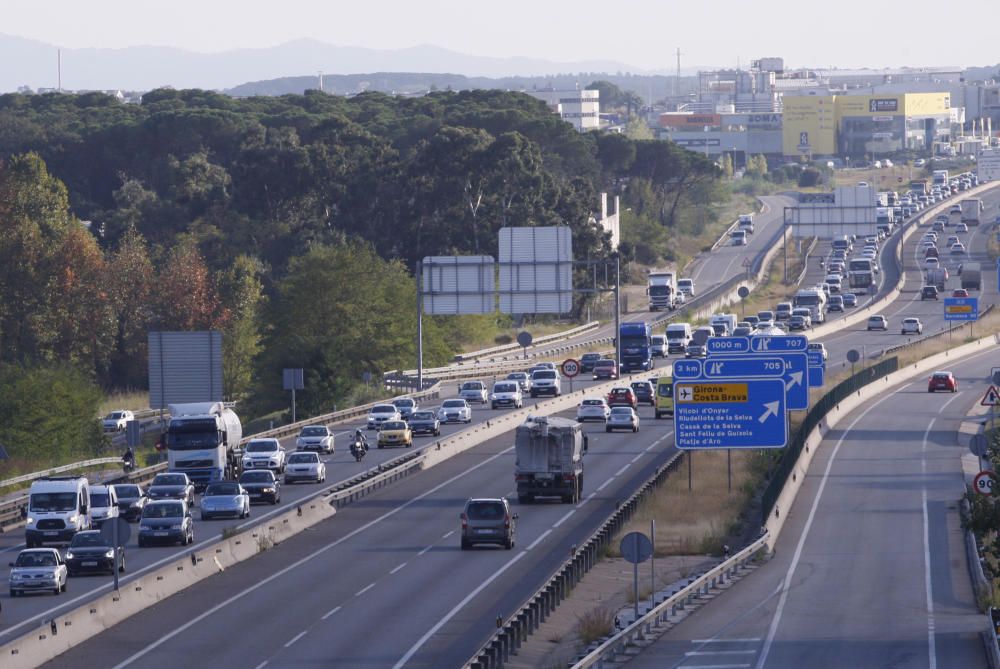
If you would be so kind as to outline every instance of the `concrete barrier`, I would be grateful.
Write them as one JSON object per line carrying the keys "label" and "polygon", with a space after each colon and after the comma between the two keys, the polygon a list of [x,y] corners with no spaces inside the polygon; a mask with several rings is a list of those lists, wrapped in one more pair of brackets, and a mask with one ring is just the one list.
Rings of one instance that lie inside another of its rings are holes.
{"label": "concrete barrier", "polygon": [[769,549],[773,550],[789,512],[805,479],[814,456],[825,435],[845,416],[858,407],[872,400],[894,386],[939,368],[945,363],[987,350],[992,346],[1000,345],[1000,335],[993,334],[950,350],[934,355],[900,369],[866,386],[839,404],[824,416],[817,427],[808,435],[803,449],[777,500],[765,526],[768,536]]}
{"label": "concrete barrier", "polygon": [[186,553],[164,567],[122,584],[120,590],[97,598],[65,614],[44,622],[32,631],[0,647],[0,658],[5,669],[16,669],[36,667],[141,611],[203,580],[278,544],[297,533],[335,514],[335,509],[324,500],[315,499],[261,524],[199,550]]}

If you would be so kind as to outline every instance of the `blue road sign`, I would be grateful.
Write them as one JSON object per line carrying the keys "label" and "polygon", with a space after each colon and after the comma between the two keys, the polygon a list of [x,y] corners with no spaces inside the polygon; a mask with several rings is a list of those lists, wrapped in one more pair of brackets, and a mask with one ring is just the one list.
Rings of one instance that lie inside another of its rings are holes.
{"label": "blue road sign", "polygon": [[699,378],[702,374],[702,365],[701,360],[693,359],[679,360],[673,363],[673,378]]}
{"label": "blue road sign", "polygon": [[825,361],[821,350],[807,350],[807,361],[808,367],[825,367]]}
{"label": "blue road sign", "polygon": [[738,379],[761,378],[774,378],[783,377],[785,370],[784,361],[778,356],[764,357],[733,356],[731,357],[715,357],[707,358],[703,366],[703,377],[709,379],[734,378]]}
{"label": "blue road sign", "polygon": [[779,336],[761,335],[750,337],[750,349],[755,353],[762,354],[769,354],[787,352],[805,352],[808,347],[808,338],[803,335],[783,335]]}
{"label": "blue road sign", "polygon": [[706,349],[707,355],[720,354],[737,354],[750,352],[750,341],[749,337],[742,336],[738,337],[712,337],[707,340]]}
{"label": "blue road sign", "polygon": [[825,382],[825,367],[821,366],[810,366],[808,369],[808,387],[822,387]]}
{"label": "blue road sign", "polygon": [[978,297],[969,297],[965,298],[944,298],[944,319],[947,321],[974,321],[978,319]]}
{"label": "blue road sign", "polygon": [[674,390],[675,416],[675,444],[680,449],[781,448],[787,444],[787,429],[785,395],[785,382],[781,379],[749,379],[745,380],[695,380],[675,381]]}
{"label": "blue road sign", "polygon": [[[751,355],[757,356],[780,357],[785,363],[785,372],[783,377],[786,384],[788,410],[808,410],[809,394],[807,348],[809,339],[802,335],[784,335],[782,336],[754,336],[750,338]],[[748,354],[737,353],[727,355],[717,353],[703,360],[704,369],[708,369],[712,363],[729,358],[737,358]]]}

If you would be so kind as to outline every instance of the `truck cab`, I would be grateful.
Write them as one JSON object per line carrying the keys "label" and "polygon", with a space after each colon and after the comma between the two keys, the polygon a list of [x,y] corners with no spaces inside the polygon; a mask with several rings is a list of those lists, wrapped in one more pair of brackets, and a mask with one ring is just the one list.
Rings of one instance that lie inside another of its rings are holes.
{"label": "truck cab", "polygon": [[170,418],[165,437],[167,449],[169,471],[186,473],[198,488],[203,488],[211,481],[237,478],[241,467],[242,455],[239,445],[242,438],[242,425],[233,410],[222,402],[169,404]]}

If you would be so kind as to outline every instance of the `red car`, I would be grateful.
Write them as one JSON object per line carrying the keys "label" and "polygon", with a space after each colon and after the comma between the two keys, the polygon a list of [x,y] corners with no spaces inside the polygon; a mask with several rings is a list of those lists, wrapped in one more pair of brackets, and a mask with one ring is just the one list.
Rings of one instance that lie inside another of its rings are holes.
{"label": "red car", "polygon": [[968,290],[960,288],[953,291],[952,297],[959,298],[966,298],[970,296]]}
{"label": "red car", "polygon": [[616,387],[611,389],[607,396],[607,402],[610,407],[619,406],[628,406],[634,409],[637,409],[637,398],[631,387]]}
{"label": "red car", "polygon": [[604,379],[618,379],[618,373],[615,361],[608,359],[601,359],[594,362],[592,373],[593,380]]}
{"label": "red car", "polygon": [[928,382],[928,392],[934,392],[938,390],[946,390],[952,392],[957,392],[957,381],[951,372],[945,371],[937,371],[933,373]]}

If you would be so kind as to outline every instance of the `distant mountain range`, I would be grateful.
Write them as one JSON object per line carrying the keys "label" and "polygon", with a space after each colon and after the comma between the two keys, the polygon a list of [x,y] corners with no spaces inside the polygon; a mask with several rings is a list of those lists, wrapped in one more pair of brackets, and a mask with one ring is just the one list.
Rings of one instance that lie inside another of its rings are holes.
{"label": "distant mountain range", "polygon": [[[673,74],[671,69],[653,73],[618,61],[600,60],[563,63],[525,57],[499,58],[472,56],[429,45],[396,50],[383,50],[340,46],[302,39],[267,48],[233,50],[217,53],[201,53],[166,47],[131,47],[119,49],[61,49],[62,88],[69,90],[108,90],[143,91],[165,86],[219,90],[234,88],[245,82],[300,76],[315,78],[319,72],[336,75],[377,72],[397,72],[452,73],[469,77],[537,77],[562,73],[602,73]],[[0,71],[0,91],[14,91],[23,85],[32,88],[55,88],[58,84],[58,46],[0,33],[0,59],[5,65]],[[693,67],[683,74],[692,73],[701,68]]]}

